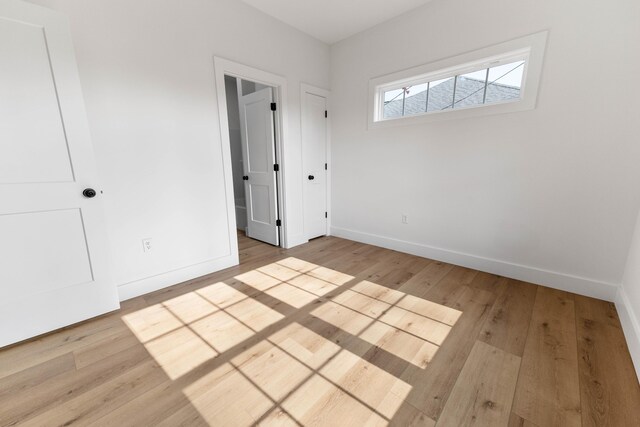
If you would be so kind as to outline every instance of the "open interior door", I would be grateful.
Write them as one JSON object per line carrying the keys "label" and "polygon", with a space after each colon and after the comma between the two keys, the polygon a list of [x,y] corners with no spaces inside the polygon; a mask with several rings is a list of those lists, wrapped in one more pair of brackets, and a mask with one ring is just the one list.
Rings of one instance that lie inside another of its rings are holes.
{"label": "open interior door", "polygon": [[74,53],[66,18],[50,10],[18,0],[1,0],[0,5],[0,347],[10,344],[116,309],[119,305],[116,288],[110,279],[107,255],[107,244],[100,193],[96,180],[93,154]]}
{"label": "open interior door", "polygon": [[279,229],[278,224],[277,193],[274,122],[274,114],[271,107],[273,100],[273,88],[266,88],[241,97],[239,101],[242,145],[244,165],[245,194],[247,206],[247,236],[274,245],[279,245]]}

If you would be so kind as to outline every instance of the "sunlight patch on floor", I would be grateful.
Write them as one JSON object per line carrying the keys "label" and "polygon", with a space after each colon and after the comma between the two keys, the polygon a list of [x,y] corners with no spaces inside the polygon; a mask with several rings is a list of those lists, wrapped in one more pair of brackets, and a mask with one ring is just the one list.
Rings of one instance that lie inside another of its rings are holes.
{"label": "sunlight patch on floor", "polygon": [[178,329],[182,327],[184,323],[174,315],[162,304],[157,304],[124,316],[123,319],[127,325],[134,333],[141,343],[144,343]]}
{"label": "sunlight patch on floor", "polygon": [[274,403],[250,381],[246,378],[230,363],[226,363],[183,389],[185,395],[201,415],[202,419],[212,426],[228,425],[228,420],[233,419],[237,426],[249,426],[254,424],[256,419],[272,408]]}
{"label": "sunlight patch on floor", "polygon": [[194,368],[216,356],[219,353],[200,339],[195,333],[187,328],[180,328],[145,343],[145,347],[149,353],[158,363],[164,370],[170,379],[175,379],[189,372]]}
{"label": "sunlight patch on floor", "polygon": [[231,418],[241,425],[265,424],[294,425],[324,424],[337,425],[388,424],[413,387],[399,377],[407,369],[424,369],[432,359],[462,312],[368,281],[355,281],[353,276],[292,257],[237,275],[232,279],[211,284],[125,316],[123,320],[171,379],[176,380],[207,363],[212,363],[211,371],[185,386],[182,391],[208,424],[218,425]]}

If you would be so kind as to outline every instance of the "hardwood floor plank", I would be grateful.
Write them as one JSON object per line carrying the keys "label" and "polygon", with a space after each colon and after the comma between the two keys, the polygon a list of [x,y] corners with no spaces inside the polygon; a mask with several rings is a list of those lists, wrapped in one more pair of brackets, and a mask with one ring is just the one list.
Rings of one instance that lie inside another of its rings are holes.
{"label": "hardwood floor plank", "polygon": [[504,292],[507,287],[508,283],[508,279],[504,277],[484,272],[479,272],[469,284],[471,288],[477,289],[492,293],[496,298]]}
{"label": "hardwood floor plank", "polygon": [[404,397],[409,393],[410,385],[364,359],[352,353],[345,351],[341,351],[318,372],[324,377],[345,392],[353,399],[369,407],[379,415],[388,420],[393,417],[402,404]]}
{"label": "hardwood floor plank", "polygon": [[34,387],[29,388],[0,401],[0,425],[5,426],[16,425],[45,411],[55,407],[108,381],[113,378],[146,361],[150,360],[147,351],[139,345],[76,371],[62,373],[43,382]]}
{"label": "hardwood floor plank", "polygon": [[499,297],[482,329],[479,339],[487,343],[518,356],[522,356],[530,324],[537,290],[538,286],[514,280],[509,280],[505,289]]}
{"label": "hardwood floor plank", "polygon": [[421,297],[426,294],[429,290],[439,282],[454,269],[453,265],[435,261],[425,267],[414,275],[402,285],[402,291],[413,295],[417,297]]}
{"label": "hardwood floor plank", "polygon": [[283,402],[282,407],[295,419],[305,426],[365,425],[376,425],[383,426],[389,424],[386,419],[358,400],[329,381],[319,376],[314,376]]}
{"label": "hardwood floor plank", "polygon": [[167,381],[124,404],[90,424],[97,427],[108,426],[128,427],[151,426],[158,425],[180,411],[182,419],[197,420],[201,413],[195,409],[180,388],[171,381]]}
{"label": "hardwood floor plank", "polygon": [[210,424],[206,422],[198,411],[189,403],[178,410],[171,414],[163,420],[160,420],[156,427],[210,427]]}
{"label": "hardwood floor plank", "polygon": [[300,426],[301,424],[299,423],[289,415],[284,410],[280,408],[276,408],[269,413],[265,418],[258,423],[259,426],[277,427]]}
{"label": "hardwood floor plank", "polygon": [[[405,295],[396,304],[397,307],[415,313],[419,313],[420,315],[447,325],[452,326],[458,321],[462,313],[459,311],[443,305],[434,303],[426,299],[416,297],[412,295]],[[404,291],[404,287],[400,288]]]}
{"label": "hardwood floor plank", "polygon": [[430,418],[412,405],[405,401],[391,420],[389,425],[395,427],[434,427],[437,422]]}
{"label": "hardwood floor plank", "polygon": [[397,307],[391,307],[380,317],[380,321],[423,339],[436,345],[441,346],[451,331],[451,326],[435,320],[423,315]]}
{"label": "hardwood floor plank", "polygon": [[83,322],[77,325],[56,331],[21,344],[14,345],[0,350],[0,378],[4,377],[55,358],[61,355],[101,341],[127,328],[116,314],[110,314]]}
{"label": "hardwood floor plank", "polygon": [[358,276],[368,269],[375,265],[377,261],[373,259],[355,255],[357,256],[341,256],[322,264],[325,267],[352,276]]}
{"label": "hardwood floor plank", "polygon": [[104,340],[81,348],[73,351],[76,368],[81,369],[120,352],[140,344],[140,342],[131,331],[127,329],[110,336]]}
{"label": "hardwood floor plank", "polygon": [[59,425],[63,426],[78,425],[87,425],[121,406],[133,398],[142,394],[166,380],[166,375],[157,363],[153,361],[147,361],[96,387],[48,410],[35,417],[29,419],[21,425],[35,427],[47,425]]}
{"label": "hardwood floor plank", "polygon": [[445,276],[424,293],[416,296],[423,297],[435,303],[447,306],[455,305],[456,302],[467,289],[469,284],[474,280],[478,273],[477,271],[458,266],[454,266]]}
{"label": "hardwood floor plank", "polygon": [[439,419],[438,427],[455,427],[463,425],[493,426],[506,425],[509,419],[520,363],[519,357],[477,340],[458,378]]}
{"label": "hardwood floor plank", "polygon": [[[76,367],[72,353],[65,353],[60,356],[47,360],[40,364],[15,373],[4,378],[0,379],[0,402],[4,402],[14,396],[24,392],[45,382],[49,379],[59,375],[75,371]],[[0,403],[0,411],[3,405]]]}
{"label": "hardwood floor plank", "polygon": [[430,264],[430,260],[417,261],[413,259],[408,259],[403,262],[395,260],[377,262],[370,268],[357,275],[357,279],[365,280],[376,284],[382,286],[388,287],[392,289],[397,289],[409,280],[417,273]]}
{"label": "hardwood floor plank", "polygon": [[230,374],[216,381],[209,387],[205,388],[199,385],[189,387],[184,391],[190,402],[200,413],[206,422],[213,426],[235,425],[252,426],[265,414],[274,408],[274,401],[262,390],[253,383],[251,379],[247,377],[237,370],[233,370]]}
{"label": "hardwood floor plank", "polygon": [[[124,302],[117,311],[0,351],[0,424],[125,426],[286,425],[363,425],[425,426],[444,425],[502,425],[536,427],[584,425],[635,425],[640,399],[638,385],[614,305],[473,270],[334,237],[323,237],[287,251],[239,236],[240,265]],[[515,386],[518,356],[522,356]]]}
{"label": "hardwood floor plank", "polygon": [[543,287],[538,287],[530,328],[524,351],[513,408],[514,413],[541,426],[581,426],[581,412],[577,352],[575,313],[573,295]]}
{"label": "hardwood floor plank", "polygon": [[[428,417],[435,420],[439,418],[441,413],[458,376],[462,369],[495,300],[495,296],[488,292],[463,286],[460,294],[459,287],[454,286],[452,292],[459,295],[457,299],[448,303],[454,308],[462,312],[462,314],[437,352],[424,371],[420,373],[410,370],[400,377],[405,381],[414,385],[406,400],[411,404],[423,412]],[[442,295],[444,300],[450,300],[446,295]]]}
{"label": "hardwood floor plank", "polygon": [[510,417],[509,420],[508,427],[538,427],[536,425],[512,412]]}
{"label": "hardwood floor plank", "polygon": [[576,312],[579,317],[603,324],[615,327],[621,329],[621,326],[618,314],[614,303],[578,295],[574,295],[574,298],[576,306]]}
{"label": "hardwood floor plank", "polygon": [[578,350],[583,426],[623,426],[640,424],[640,386],[634,371],[622,330],[616,324],[612,325],[617,317],[611,303],[584,297],[576,296],[576,315],[578,326]]}

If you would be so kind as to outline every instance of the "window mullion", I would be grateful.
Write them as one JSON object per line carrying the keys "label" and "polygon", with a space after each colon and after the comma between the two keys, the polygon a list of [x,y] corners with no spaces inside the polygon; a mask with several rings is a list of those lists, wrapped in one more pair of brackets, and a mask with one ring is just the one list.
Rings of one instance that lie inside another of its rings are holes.
{"label": "window mullion", "polygon": [[429,92],[430,94],[430,82],[427,82],[426,100],[425,101],[425,112],[428,112]]}
{"label": "window mullion", "polygon": [[452,103],[451,108],[454,109],[455,107],[455,97],[456,93],[457,81],[459,76],[457,74],[454,79],[453,95],[452,99]]}
{"label": "window mullion", "polygon": [[483,99],[482,104],[485,104],[488,85],[489,72],[490,68],[487,68],[486,73],[484,90],[483,95]]}
{"label": "window mullion", "polygon": [[402,89],[403,91],[402,108],[402,116],[406,115],[405,114],[405,108],[406,92],[406,88],[403,87]]}

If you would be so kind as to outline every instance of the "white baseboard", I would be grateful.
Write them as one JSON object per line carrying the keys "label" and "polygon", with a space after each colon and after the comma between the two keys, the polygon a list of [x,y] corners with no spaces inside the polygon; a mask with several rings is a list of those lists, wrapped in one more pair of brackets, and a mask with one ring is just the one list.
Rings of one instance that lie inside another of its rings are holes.
{"label": "white baseboard", "polygon": [[614,301],[619,287],[614,284],[597,281],[582,277],[540,269],[523,265],[502,261],[425,245],[339,227],[331,226],[331,235],[378,246],[448,263],[478,270],[578,294],[609,301]]}
{"label": "white baseboard", "polygon": [[233,254],[212,260],[157,275],[123,284],[118,286],[118,290],[120,301],[124,301],[132,298],[152,292],[183,282],[216,272],[226,268],[238,265],[239,261],[238,254]]}
{"label": "white baseboard", "polygon": [[637,315],[626,294],[622,288],[620,288],[615,301],[616,306],[627,343],[635,368],[639,381],[640,379],[640,324]]}
{"label": "white baseboard", "polygon": [[[237,254],[227,256],[182,268],[146,278],[118,285],[118,292],[120,301],[124,301],[139,296],[171,286],[228,268],[239,264],[239,258]],[[289,237],[289,244],[286,249],[309,242],[302,234]]]}

